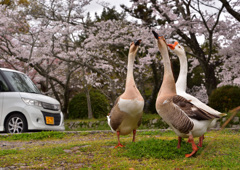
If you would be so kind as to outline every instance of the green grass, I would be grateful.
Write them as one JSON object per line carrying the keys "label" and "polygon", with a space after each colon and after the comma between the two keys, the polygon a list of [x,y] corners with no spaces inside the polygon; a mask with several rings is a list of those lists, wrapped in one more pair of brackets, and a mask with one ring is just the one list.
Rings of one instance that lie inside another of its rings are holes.
{"label": "green grass", "polygon": [[[143,140],[137,143],[132,143],[126,147],[126,151],[123,155],[134,159],[147,158],[167,159],[171,159],[184,158],[184,154],[182,153],[191,153],[191,145],[185,142],[183,142],[180,149],[176,149],[178,148],[176,147],[178,142],[177,139],[171,140],[161,140],[154,138],[150,138],[152,139],[144,140]],[[196,156],[200,154],[202,149],[198,151]]]}
{"label": "green grass", "polygon": [[[57,131],[58,135],[50,137],[40,137],[36,139],[35,134],[41,136],[48,136],[42,134],[43,132],[30,134],[27,138],[23,137],[17,140],[9,138],[4,138],[5,142],[18,143],[22,144],[14,148],[11,147],[7,148],[1,147],[0,152],[0,168],[9,167],[16,167],[13,169],[55,169],[59,168],[76,169],[127,169],[131,168],[138,169],[220,169],[239,169],[239,156],[240,150],[239,146],[240,140],[240,131],[226,130],[220,131],[211,131],[206,133],[203,146],[192,158],[185,158],[185,154],[192,151],[191,145],[187,143],[187,139],[183,139],[181,148],[177,150],[177,136],[171,131],[161,132],[160,130],[150,131],[137,131],[136,142],[132,144],[132,134],[120,137],[121,143],[126,147],[114,149],[114,147],[117,143],[117,139],[116,134],[100,132],[95,134],[84,132],[72,134],[64,133],[60,136]],[[199,143],[196,137],[194,142]]]}
{"label": "green grass", "polygon": [[142,135],[146,135],[151,136],[151,135],[166,136],[173,136],[176,134],[171,130],[170,129],[168,130],[163,131],[159,130],[155,130],[143,131],[137,133],[140,133]]}
{"label": "green grass", "polygon": [[96,118],[88,119],[65,119],[64,122],[67,123],[74,121],[74,122],[81,121],[88,122],[101,121],[105,121],[108,119],[105,117],[101,117],[103,118],[94,119]]}
{"label": "green grass", "polygon": [[8,149],[10,150],[0,150],[0,156],[3,156],[11,154],[15,154],[20,153],[18,151],[13,149]]}
{"label": "green grass", "polygon": [[59,139],[63,138],[65,134],[64,132],[50,131],[41,131],[43,132],[29,133],[16,134],[0,135],[0,140],[21,140],[26,141],[31,140],[35,140],[52,139],[52,138],[56,139],[58,138]]}

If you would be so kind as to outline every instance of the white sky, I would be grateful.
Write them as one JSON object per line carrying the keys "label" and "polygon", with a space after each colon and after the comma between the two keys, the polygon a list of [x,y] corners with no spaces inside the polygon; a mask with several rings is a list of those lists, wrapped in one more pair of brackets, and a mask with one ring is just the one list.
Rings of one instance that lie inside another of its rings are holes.
{"label": "white sky", "polygon": [[[130,2],[130,0],[92,0],[92,1],[86,8],[85,6],[86,11],[84,12],[90,12],[91,16],[93,17],[95,16],[95,12],[98,12],[96,13],[101,14],[103,7],[102,8],[101,2],[105,2],[108,3],[109,7],[111,7],[115,6],[115,9],[120,12],[121,12],[122,8],[121,9],[120,5],[123,4],[129,7],[130,7],[133,2]],[[217,0],[212,0],[216,2],[215,3],[216,7],[220,7],[221,5],[221,3]],[[204,6],[202,7],[204,8],[210,12],[210,8],[208,8]]]}
{"label": "white sky", "polygon": [[86,6],[85,9],[86,9],[85,12],[90,12],[90,13],[92,17],[92,20],[95,15],[95,11],[96,12],[99,14],[101,14],[103,7],[98,3],[101,3],[103,1],[109,3],[109,7],[111,7],[115,6],[115,9],[120,12],[121,12],[122,8],[121,9],[120,5],[123,4],[127,6],[129,6],[133,3],[130,2],[130,0],[94,0],[89,4],[91,5]]}
{"label": "white sky", "polygon": [[[119,12],[121,12],[123,9],[119,6],[122,4],[123,4],[128,7],[130,7],[131,6],[133,2],[130,2],[130,0],[91,0],[93,1],[89,5],[85,7],[85,13],[90,12],[91,18],[94,19],[96,12],[99,16],[100,15],[103,9],[103,6],[100,4],[102,3],[106,4],[108,7],[112,7],[115,6],[115,9]],[[206,7],[207,6],[203,6],[201,7],[210,13],[217,12],[214,9]],[[215,2],[215,6],[217,7],[221,7],[221,2],[220,2],[217,0],[212,0],[212,2]],[[127,14],[129,20],[132,20],[135,21],[139,19],[134,18]],[[224,15],[221,15],[221,18],[225,18]]]}

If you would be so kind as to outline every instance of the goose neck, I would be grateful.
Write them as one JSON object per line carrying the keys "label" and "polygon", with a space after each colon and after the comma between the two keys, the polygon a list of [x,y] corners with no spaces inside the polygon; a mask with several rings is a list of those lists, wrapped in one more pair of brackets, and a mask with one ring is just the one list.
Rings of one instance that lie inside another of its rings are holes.
{"label": "goose neck", "polygon": [[[160,89],[161,93],[161,95],[177,94],[176,93],[175,81],[174,79],[172,70],[171,65],[171,63],[168,52],[167,47],[166,48],[160,49],[161,54],[163,58],[164,72],[163,81]],[[159,94],[160,96],[160,93]]]}
{"label": "goose neck", "polygon": [[180,69],[179,76],[177,80],[176,85],[177,89],[182,91],[186,91],[187,83],[187,76],[188,66],[187,59],[185,55],[181,55],[183,56],[179,56],[180,65]]}
{"label": "goose neck", "polygon": [[135,57],[135,55],[130,53],[128,57],[127,73],[126,84],[126,89],[129,85],[134,84],[135,84],[134,79],[133,72],[133,68]]}

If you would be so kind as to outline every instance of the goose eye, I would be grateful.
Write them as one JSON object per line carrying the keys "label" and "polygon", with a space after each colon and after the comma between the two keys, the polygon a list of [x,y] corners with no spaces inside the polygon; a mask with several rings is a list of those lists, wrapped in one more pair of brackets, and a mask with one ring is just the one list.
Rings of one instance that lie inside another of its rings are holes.
{"label": "goose eye", "polygon": [[178,48],[181,48],[179,45]]}

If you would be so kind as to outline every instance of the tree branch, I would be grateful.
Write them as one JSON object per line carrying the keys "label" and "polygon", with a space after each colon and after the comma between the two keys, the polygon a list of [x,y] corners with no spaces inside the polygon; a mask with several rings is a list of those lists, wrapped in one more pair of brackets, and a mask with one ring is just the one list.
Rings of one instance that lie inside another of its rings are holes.
{"label": "tree branch", "polygon": [[227,1],[228,0],[219,0],[221,1],[223,5],[226,9],[234,18],[240,22],[240,13],[236,12],[230,5]]}

